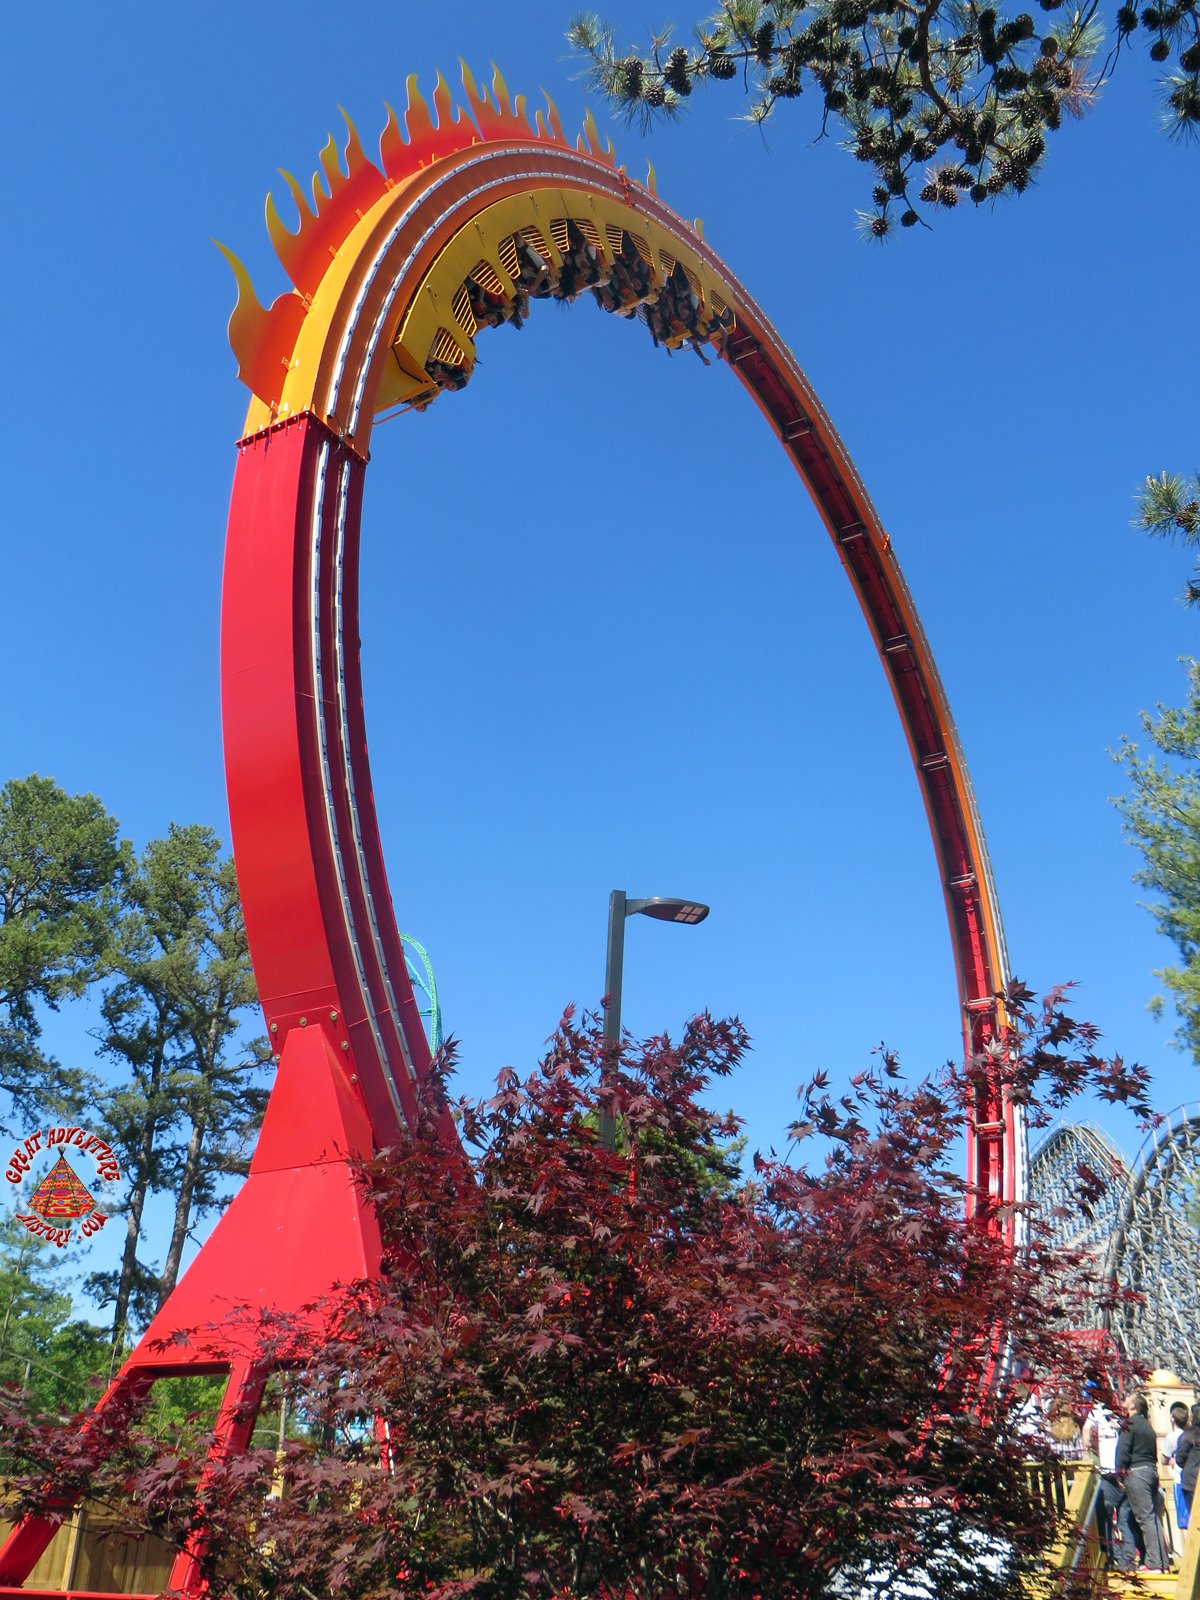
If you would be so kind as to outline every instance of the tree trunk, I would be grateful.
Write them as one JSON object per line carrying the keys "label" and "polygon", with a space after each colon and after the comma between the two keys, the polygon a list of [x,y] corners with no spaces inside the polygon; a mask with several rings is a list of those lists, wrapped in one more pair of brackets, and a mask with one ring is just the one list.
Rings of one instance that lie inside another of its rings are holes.
{"label": "tree trunk", "polygon": [[[137,1264],[137,1251],[145,1202],[149,1186],[155,1139],[158,1126],[157,1117],[149,1111],[139,1149],[139,1161],[130,1196],[127,1220],[127,1229],[115,1306],[111,1347],[115,1356],[125,1335]],[[152,1080],[156,1092],[159,1073],[156,1065]]]}
{"label": "tree trunk", "polygon": [[158,1309],[162,1307],[177,1282],[181,1257],[189,1226],[193,1195],[200,1169],[202,1148],[207,1125],[207,1115],[202,1112],[194,1118],[177,1196],[171,1240],[160,1282]]}
{"label": "tree trunk", "polygon": [[210,1102],[207,1097],[220,1048],[220,1023],[229,1003],[229,997],[222,988],[217,994],[203,1044],[199,1043],[193,1030],[192,1039],[197,1043],[202,1087],[195,1097],[191,1108],[192,1126],[176,1203],[171,1240],[161,1279],[158,1305],[160,1309],[177,1282],[181,1257],[189,1226],[194,1193],[200,1170],[204,1139],[208,1126]]}

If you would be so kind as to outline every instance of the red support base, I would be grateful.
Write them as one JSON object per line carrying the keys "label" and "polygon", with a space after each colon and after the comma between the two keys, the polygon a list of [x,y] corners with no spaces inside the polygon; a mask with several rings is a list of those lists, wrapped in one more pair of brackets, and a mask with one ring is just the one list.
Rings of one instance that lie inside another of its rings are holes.
{"label": "red support base", "polygon": [[[338,1051],[319,1026],[289,1032],[249,1176],[192,1266],[187,1271],[99,1402],[94,1416],[119,1396],[148,1387],[156,1378],[230,1373],[218,1418],[216,1451],[244,1449],[267,1375],[256,1361],[255,1340],[261,1313],[285,1314],[297,1335],[317,1331],[317,1317],[303,1309],[329,1295],[337,1285],[377,1276],[380,1262],[379,1229],[355,1179],[353,1165],[374,1153],[370,1124]],[[20,1589],[72,1507],[59,1505],[18,1524],[0,1552],[0,1596],[66,1596],[75,1591]],[[184,1551],[172,1570],[171,1589],[187,1592],[197,1587],[197,1551]]]}

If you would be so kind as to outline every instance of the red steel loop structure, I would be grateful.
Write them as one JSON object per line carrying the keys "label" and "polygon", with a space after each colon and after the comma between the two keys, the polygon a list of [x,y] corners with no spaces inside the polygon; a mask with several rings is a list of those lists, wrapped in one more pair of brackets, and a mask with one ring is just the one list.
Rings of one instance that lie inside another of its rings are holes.
{"label": "red steel loop structure", "polygon": [[[489,95],[464,70],[465,115],[439,76],[432,114],[410,78],[404,137],[393,111],[372,164],[350,124],[343,162],[331,137],[310,206],[291,178],[302,226],[289,232],[268,198],[267,227],[294,288],[263,309],[240,262],[230,256],[240,290],[229,334],[252,399],[234,480],[226,550],[222,671],[226,766],[234,847],[254,967],[280,1069],[249,1179],[99,1405],[168,1374],[229,1372],[215,1449],[243,1448],[266,1378],[254,1355],[253,1314],[269,1307],[296,1316],[338,1282],[373,1274],[380,1243],[352,1180],[351,1161],[395,1141],[431,1062],[392,908],[372,793],[357,641],[360,514],[373,420],[380,414],[424,404],[470,377],[476,334],[558,281],[580,246],[613,296],[621,260],[636,266],[637,302],[659,303],[670,282],[685,289],[692,320],[664,330],[666,343],[709,342],[753,398],[810,491],[860,603],[893,692],[924,799],[945,896],[969,1052],[996,1032],[1007,961],[984,839],[943,687],[888,536],[844,447],[807,380],[762,312],[694,228],[619,166],[589,117],[575,146],[566,141],[553,105],[531,120],[496,73]],[[979,1090],[966,1133],[973,1211],[981,1225],[1014,1237],[1025,1183],[1023,1122],[998,1083]],[[67,1508],[53,1507],[19,1525],[0,1554],[0,1594],[62,1593],[24,1586]],[[195,1590],[199,1550],[177,1559],[170,1587]]]}

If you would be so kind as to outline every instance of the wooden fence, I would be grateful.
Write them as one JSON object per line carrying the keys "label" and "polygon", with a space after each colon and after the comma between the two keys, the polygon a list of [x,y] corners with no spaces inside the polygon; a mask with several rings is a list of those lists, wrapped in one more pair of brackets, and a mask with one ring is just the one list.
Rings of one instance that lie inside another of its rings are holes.
{"label": "wooden fence", "polygon": [[[166,1588],[175,1553],[170,1545],[152,1535],[138,1536],[122,1529],[112,1514],[85,1505],[63,1523],[23,1586],[29,1591],[84,1592],[124,1595],[157,1595]],[[12,1524],[0,1515],[0,1545],[6,1538]]]}

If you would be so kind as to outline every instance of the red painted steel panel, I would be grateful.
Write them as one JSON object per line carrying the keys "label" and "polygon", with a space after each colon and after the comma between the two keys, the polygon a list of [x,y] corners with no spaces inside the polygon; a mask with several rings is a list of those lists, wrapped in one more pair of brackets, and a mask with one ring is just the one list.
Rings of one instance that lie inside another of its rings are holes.
{"label": "red painted steel panel", "polygon": [[[221,1372],[254,1347],[258,1312],[274,1310],[290,1315],[295,1333],[320,1329],[321,1318],[302,1311],[341,1284],[377,1276],[380,1258],[379,1230],[355,1179],[354,1162],[371,1156],[372,1128],[347,1080],[344,1060],[317,1026],[290,1032],[249,1177],[96,1408],[95,1415],[126,1386],[143,1386],[159,1376]],[[30,1573],[53,1536],[59,1522],[50,1515],[26,1519],[13,1530],[0,1553],[0,1583],[18,1583]]]}
{"label": "red painted steel panel", "polygon": [[304,613],[308,574],[304,516],[312,497],[316,448],[325,432],[313,419],[304,418],[249,443],[240,450],[234,482],[226,554],[222,632],[223,725],[233,841],[249,939],[264,1012],[270,1021],[277,1013],[336,1008],[338,1000],[314,863],[304,751],[312,716],[307,617]]}

